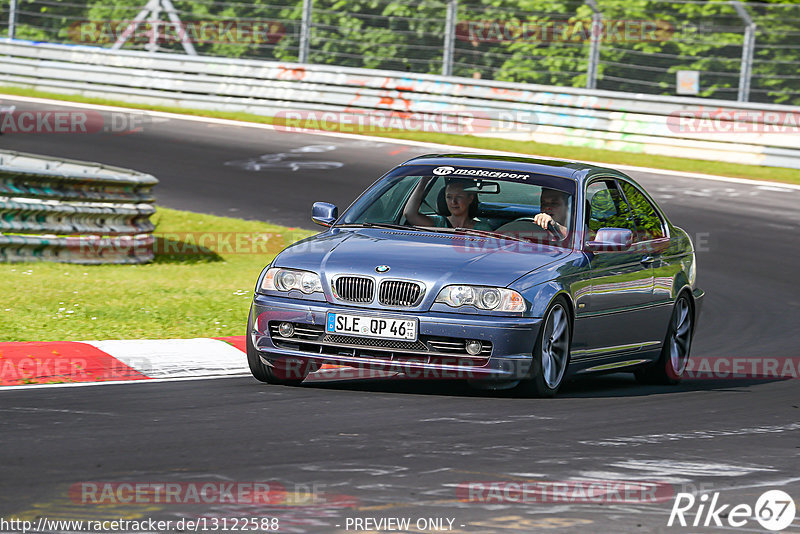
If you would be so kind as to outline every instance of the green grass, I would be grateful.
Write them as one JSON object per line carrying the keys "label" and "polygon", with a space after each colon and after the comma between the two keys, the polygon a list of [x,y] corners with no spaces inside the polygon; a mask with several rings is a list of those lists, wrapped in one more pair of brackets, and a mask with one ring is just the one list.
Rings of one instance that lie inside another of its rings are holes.
{"label": "green grass", "polygon": [[[154,263],[142,265],[108,265],[90,266],[50,263],[0,264],[0,325],[0,341],[24,341],[181,338],[243,335],[256,279],[262,268],[287,244],[313,233],[257,222],[158,208],[152,219],[157,225],[155,233],[182,242],[168,250],[171,254],[157,254]],[[230,237],[231,248],[225,246],[216,253],[197,254],[188,232],[196,239],[210,245],[209,236],[240,236],[240,244]],[[266,245],[251,246],[242,236],[265,240]]]}
{"label": "green grass", "polygon": [[[486,150],[500,150],[547,157],[600,162],[612,165],[628,165],[659,168],[663,169],[795,184],[800,184],[800,170],[785,168],[753,166],[719,162],[596,149],[577,146],[568,146],[485,138],[464,135],[395,131],[381,133],[370,131],[371,135],[426,142],[463,146]],[[220,118],[267,124],[274,124],[274,118],[245,113],[200,110],[176,107],[136,104],[119,101],[43,92],[31,89],[15,87],[0,87],[0,94],[18,95],[123,107]]]}

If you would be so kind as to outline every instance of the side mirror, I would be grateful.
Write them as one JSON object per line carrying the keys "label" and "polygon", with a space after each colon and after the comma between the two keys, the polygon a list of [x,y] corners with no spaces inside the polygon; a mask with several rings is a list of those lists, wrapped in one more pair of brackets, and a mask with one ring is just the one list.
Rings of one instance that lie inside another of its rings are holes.
{"label": "side mirror", "polygon": [[588,252],[625,251],[631,247],[633,239],[632,231],[628,229],[616,228],[601,228],[597,233],[593,241],[587,241],[584,246],[584,250]]}
{"label": "side mirror", "polygon": [[312,209],[312,218],[313,222],[326,227],[331,227],[338,218],[338,209],[335,205],[325,202],[314,202]]}

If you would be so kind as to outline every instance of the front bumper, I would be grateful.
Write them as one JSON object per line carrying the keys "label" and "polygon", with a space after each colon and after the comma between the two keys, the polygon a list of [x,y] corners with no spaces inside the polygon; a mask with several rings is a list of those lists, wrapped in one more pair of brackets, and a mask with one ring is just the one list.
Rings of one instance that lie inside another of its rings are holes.
{"label": "front bumper", "polygon": [[[487,316],[437,312],[411,313],[344,306],[323,302],[268,296],[256,294],[253,304],[253,330],[248,333],[263,362],[267,365],[284,363],[310,362],[318,366],[324,364],[352,366],[403,374],[411,378],[458,379],[498,381],[518,380],[529,375],[533,348],[540,324],[541,318]],[[331,343],[332,336],[324,335],[310,341],[279,338],[275,332],[275,323],[288,322],[324,330],[327,311],[386,317],[419,318],[419,343],[417,348],[398,350],[386,347],[364,346],[363,340],[337,335],[335,343]],[[445,338],[479,340],[492,349],[477,356],[439,352],[424,340]]]}

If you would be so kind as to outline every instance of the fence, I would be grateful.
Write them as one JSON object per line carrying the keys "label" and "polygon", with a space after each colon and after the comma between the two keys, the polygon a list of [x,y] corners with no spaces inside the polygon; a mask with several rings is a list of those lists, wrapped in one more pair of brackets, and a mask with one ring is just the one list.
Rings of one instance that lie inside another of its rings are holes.
{"label": "fence", "polygon": [[153,225],[149,219],[154,212],[151,188],[158,182],[153,176],[133,171],[90,163],[50,158],[0,150],[0,261],[30,261],[45,260],[72,263],[143,263],[153,260]]}
{"label": "fence", "polygon": [[[286,129],[320,126],[320,118],[335,130],[355,118],[383,117],[426,121],[431,116],[434,124],[473,128],[462,133],[492,137],[758,165],[800,168],[800,116],[794,107],[763,105],[564,88],[555,93],[553,87],[384,71],[165,54],[60,45],[0,42],[0,56],[4,56],[4,72],[0,72],[0,84],[22,85],[52,92],[71,93],[149,104],[244,112],[288,118]],[[329,118],[316,114],[312,122],[308,111],[329,112]],[[698,124],[702,127],[684,129],[684,119]]]}
{"label": "fence", "polygon": [[[512,0],[349,0],[345,6],[333,0],[271,0],[267,3],[224,0],[149,0],[144,4],[107,0],[92,0],[87,3],[53,0],[3,0],[5,14],[0,16],[0,34],[29,40],[239,58],[345,66],[627,92],[673,95],[697,89],[702,98],[800,105],[800,3],[681,0],[539,0],[532,9]],[[690,81],[680,86],[677,71],[699,72],[697,87]]]}

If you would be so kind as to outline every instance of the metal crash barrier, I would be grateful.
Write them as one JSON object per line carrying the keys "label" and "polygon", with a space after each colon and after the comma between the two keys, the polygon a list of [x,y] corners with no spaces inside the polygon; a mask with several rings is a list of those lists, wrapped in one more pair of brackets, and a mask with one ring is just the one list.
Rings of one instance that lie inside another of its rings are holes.
{"label": "metal crash barrier", "polygon": [[159,181],[149,174],[93,163],[58,159],[8,151],[0,151],[0,262],[45,261],[88,264],[114,263],[119,264],[144,263],[153,260],[153,224],[149,218],[155,211],[151,189]]}
{"label": "metal crash barrier", "polygon": [[[0,40],[0,55],[5,66],[0,73],[0,84],[30,87],[46,91],[106,98],[146,104],[249,113],[293,119],[300,127],[317,122],[308,119],[308,111],[334,113],[324,121],[334,123],[338,114],[367,117],[387,115],[385,124],[403,127],[405,118],[422,115],[435,117],[435,121],[412,120],[416,129],[426,131],[442,131],[488,137],[754,165],[800,168],[800,140],[797,107],[592,90],[343,67],[272,62],[35,43]],[[337,128],[356,133],[369,133],[372,124],[364,128],[349,124]],[[352,123],[354,118],[338,116],[341,120]]]}

